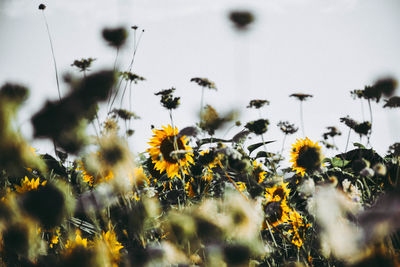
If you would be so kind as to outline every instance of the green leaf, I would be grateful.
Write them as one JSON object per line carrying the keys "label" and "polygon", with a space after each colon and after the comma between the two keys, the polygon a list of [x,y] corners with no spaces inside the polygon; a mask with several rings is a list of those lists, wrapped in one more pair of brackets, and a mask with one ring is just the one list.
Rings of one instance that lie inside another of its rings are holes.
{"label": "green leaf", "polygon": [[338,167],[342,168],[346,166],[346,165],[350,163],[350,161],[341,159],[342,158],[335,157],[331,159],[331,165],[334,167]]}
{"label": "green leaf", "polygon": [[247,148],[249,152],[249,155],[255,150],[260,147],[264,145],[264,144],[268,144],[274,142],[275,142],[275,140],[273,141],[269,141],[257,143],[249,146]]}
{"label": "green leaf", "polygon": [[363,144],[359,143],[355,142],[357,143],[353,143],[353,146],[363,149],[365,149],[365,146]]}

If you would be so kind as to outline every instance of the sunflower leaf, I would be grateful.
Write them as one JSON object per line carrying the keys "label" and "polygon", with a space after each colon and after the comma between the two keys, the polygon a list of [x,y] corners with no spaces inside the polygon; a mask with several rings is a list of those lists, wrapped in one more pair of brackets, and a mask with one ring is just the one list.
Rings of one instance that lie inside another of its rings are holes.
{"label": "sunflower leaf", "polygon": [[346,166],[346,165],[350,163],[350,161],[346,160],[336,157],[335,157],[331,159],[331,164],[333,167],[337,167],[342,168]]}
{"label": "sunflower leaf", "polygon": [[273,141],[269,141],[257,143],[249,146],[247,148],[249,152],[250,155],[253,151],[262,146],[265,144],[269,144],[270,143],[275,142],[275,140]]}
{"label": "sunflower leaf", "polygon": [[366,149],[364,145],[360,143],[356,143],[358,142],[352,144],[354,145],[354,146],[362,149]]}

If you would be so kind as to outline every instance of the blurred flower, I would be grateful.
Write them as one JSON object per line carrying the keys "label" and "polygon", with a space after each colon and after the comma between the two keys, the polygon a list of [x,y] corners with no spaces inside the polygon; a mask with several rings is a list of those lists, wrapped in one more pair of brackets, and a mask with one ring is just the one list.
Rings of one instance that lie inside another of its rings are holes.
{"label": "blurred flower", "polygon": [[356,98],[362,99],[363,97],[364,99],[364,91],[359,89],[354,89],[356,90],[350,91],[351,96],[355,99]]}
{"label": "blurred flower", "polygon": [[265,190],[265,199],[267,202],[276,201],[287,200],[288,197],[290,192],[290,189],[287,188],[288,183],[284,183],[282,180],[281,183],[273,186],[274,187],[267,187]]}
{"label": "blurred flower", "polygon": [[292,169],[302,176],[307,172],[311,172],[319,169],[322,163],[323,156],[321,153],[321,148],[318,144],[318,142],[315,143],[306,137],[305,139],[297,139],[295,144],[293,144],[291,152],[291,158],[290,162],[292,162]]}
{"label": "blurred flower", "polygon": [[121,27],[117,27],[119,28],[107,28],[103,29],[102,34],[103,38],[107,41],[109,45],[114,47],[116,48],[120,48],[125,42],[128,34],[125,28]]}
{"label": "blurred flower", "polygon": [[[181,178],[180,168],[182,168],[183,172],[187,174],[187,169],[190,163],[194,163],[193,160],[193,154],[194,153],[190,152],[192,148],[187,145],[187,139],[183,136],[179,138],[177,137],[178,133],[178,128],[173,129],[169,124],[167,127],[162,126],[162,130],[155,129],[153,132],[154,133],[153,137],[148,144],[152,146],[147,150],[152,158],[152,161],[155,165],[155,169],[161,172],[166,171],[168,177],[172,179],[176,176],[176,177]],[[170,154],[176,150],[181,150],[185,153],[182,159],[178,159]],[[176,149],[175,146],[175,140],[176,142]]]}
{"label": "blurred flower", "polygon": [[267,173],[262,167],[262,164],[259,164],[255,159],[253,162],[253,171],[257,178],[257,182],[260,183],[262,183],[266,177]]}
{"label": "blurred flower", "polygon": [[369,121],[365,121],[361,123],[359,123],[348,116],[346,117],[339,118],[341,119],[339,120],[347,125],[345,126],[347,126],[352,129],[357,133],[361,135],[367,135],[369,132],[371,128],[371,124]]}
{"label": "blurred flower", "polygon": [[233,22],[235,27],[239,30],[246,30],[250,24],[254,22],[254,16],[250,11],[238,10],[236,11],[231,11],[229,15],[229,19]]}
{"label": "blurred flower", "polygon": [[110,230],[106,232],[103,231],[101,237],[100,235],[100,240],[104,242],[107,248],[107,250],[109,257],[113,263],[117,264],[120,260],[121,255],[120,254],[120,250],[125,247],[117,240],[115,232],[112,230]]}
{"label": "blurred flower", "polygon": [[18,193],[23,193],[28,191],[35,190],[41,185],[42,186],[46,185],[47,181],[43,181],[41,184],[39,178],[35,179],[33,177],[30,181],[26,175],[25,178],[21,180],[21,186],[15,185],[15,188]]}
{"label": "blurred flower", "polygon": [[386,175],[387,171],[387,169],[385,165],[386,164],[380,163],[378,163],[373,166],[373,171],[374,169],[375,174],[382,177]]}
{"label": "blurred flower", "polygon": [[400,97],[396,96],[394,96],[392,97],[387,100],[385,100],[386,102],[383,107],[386,108],[386,107],[391,108],[395,108],[400,107]]}
{"label": "blurred flower", "polygon": [[333,126],[325,127],[328,129],[328,130],[329,131],[323,134],[323,137],[326,141],[328,138],[328,136],[332,137],[332,138],[336,136],[340,136],[341,134],[341,133],[337,128]]}
{"label": "blurred flower", "polygon": [[206,150],[204,151],[200,151],[200,156],[198,160],[198,161],[201,165],[205,167],[202,173],[203,174],[202,178],[207,181],[208,181],[212,180],[213,176],[213,171],[212,169],[216,167],[219,159],[218,158],[217,154],[212,150]]}
{"label": "blurred flower", "polygon": [[296,126],[293,124],[291,124],[287,121],[279,121],[277,125],[280,129],[285,135],[290,135],[296,133],[298,131],[298,127],[294,127]]}
{"label": "blurred flower", "polygon": [[248,130],[258,135],[260,135],[266,132],[268,128],[269,122],[267,119],[259,119],[259,120],[248,122],[245,126]]}
{"label": "blurred flower", "polygon": [[123,109],[114,109],[109,113],[113,114],[114,117],[117,116],[123,120],[138,119],[140,119],[141,118],[134,113],[130,111]]}
{"label": "blurred flower", "polygon": [[129,72],[120,72],[119,75],[124,79],[127,81],[134,82],[136,85],[138,81],[143,81],[147,80],[143,77],[133,73]]}
{"label": "blurred flower", "polygon": [[304,101],[308,99],[306,98],[310,98],[314,96],[313,95],[301,93],[293,93],[295,94],[291,94],[290,97],[294,97],[298,99],[300,101]]}
{"label": "blurred flower", "polygon": [[400,156],[400,143],[395,143],[391,145],[390,145],[388,150],[388,154],[389,153],[395,156]]}
{"label": "blurred flower", "polygon": [[350,216],[355,215],[360,211],[360,207],[358,203],[351,201],[345,194],[330,186],[320,186],[316,188],[316,192],[313,197],[308,199],[307,207],[310,214],[314,216],[321,230],[319,236],[321,247],[321,252],[325,257],[334,256],[349,263],[355,260],[364,249],[361,245],[362,237],[362,232],[354,223],[349,220]]}
{"label": "blurred flower", "polygon": [[197,78],[193,78],[189,81],[197,83],[199,86],[204,87],[210,89],[212,89],[217,90],[214,82],[211,81],[206,78],[199,78],[195,77]]}
{"label": "blurred flower", "polygon": [[179,103],[180,97],[173,97],[172,93],[176,90],[173,86],[172,88],[159,91],[160,92],[155,93],[155,95],[160,95],[161,97],[160,103],[161,103],[163,107],[167,108],[169,110],[175,109],[179,106],[180,102]]}
{"label": "blurred flower", "polygon": [[83,161],[77,161],[77,166],[75,170],[76,171],[81,173],[82,177],[82,179],[92,187],[93,187],[105,181],[108,181],[115,177],[114,176],[113,171],[109,170],[104,173],[101,172],[95,175],[90,174],[90,173],[87,169],[86,171],[85,165]]}
{"label": "blurred flower", "polygon": [[81,246],[87,248],[88,244],[88,242],[87,238],[82,238],[81,233],[81,232],[78,228],[75,232],[75,237],[76,238],[67,240],[67,243],[65,244],[65,248],[70,249],[74,248],[77,246]]}
{"label": "blurred flower", "polygon": [[89,66],[90,67],[92,62],[96,60],[97,59],[91,58],[86,58],[88,59],[83,58],[80,60],[75,60],[71,66],[74,66],[81,70],[80,71],[80,72],[84,72],[89,70]]}
{"label": "blurred flower", "polygon": [[254,108],[258,109],[264,106],[264,105],[268,105],[271,103],[267,100],[263,100],[257,99],[255,100],[251,100],[248,106],[246,107],[249,108]]}
{"label": "blurred flower", "polygon": [[389,77],[385,78],[383,78],[376,81],[373,86],[378,91],[382,93],[385,97],[389,97],[392,96],[397,87],[398,83],[396,79]]}

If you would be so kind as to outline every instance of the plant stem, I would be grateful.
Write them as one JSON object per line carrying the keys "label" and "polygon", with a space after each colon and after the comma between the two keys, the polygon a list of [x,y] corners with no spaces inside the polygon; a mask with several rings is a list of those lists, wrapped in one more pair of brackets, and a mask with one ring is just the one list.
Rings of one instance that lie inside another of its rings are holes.
{"label": "plant stem", "polygon": [[61,101],[61,95],[59,83],[58,73],[56,61],[55,56],[52,39],[51,36],[48,23],[45,15],[44,10],[42,12],[46,27],[50,44],[52,55],[54,66],[56,79],[57,87],[59,98]]}
{"label": "plant stem", "polygon": [[351,130],[351,128],[349,128],[349,130],[346,144],[345,153],[347,152],[349,142]]}
{"label": "plant stem", "polygon": [[115,73],[116,70],[116,66],[118,58],[119,52],[119,47],[118,47],[116,52],[116,56],[114,62],[114,66],[113,69]]}
{"label": "plant stem", "polygon": [[303,136],[304,137],[306,137],[305,132],[303,117],[303,104],[302,106],[303,101],[300,101],[300,119],[301,125]]}
{"label": "plant stem", "polygon": [[202,121],[202,119],[203,106],[204,94],[204,87],[202,87],[201,97],[200,102],[200,125]]}
{"label": "plant stem", "polygon": [[283,152],[286,139],[287,135],[285,133],[284,138],[282,144],[281,150],[280,153],[281,158],[283,153]]}
{"label": "plant stem", "polygon": [[373,120],[372,110],[371,105],[370,99],[368,99],[368,102],[370,114],[370,119],[371,127],[369,132],[367,136],[367,145],[370,145],[370,138],[372,134]]}

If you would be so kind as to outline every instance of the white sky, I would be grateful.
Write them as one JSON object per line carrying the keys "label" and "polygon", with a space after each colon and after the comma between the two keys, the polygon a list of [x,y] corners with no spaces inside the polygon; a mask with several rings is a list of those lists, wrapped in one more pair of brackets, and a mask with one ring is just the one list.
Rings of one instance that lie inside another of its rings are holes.
{"label": "white sky", "polygon": [[[148,147],[146,143],[151,136],[150,123],[158,127],[169,123],[168,113],[159,104],[159,98],[153,93],[165,88],[176,87],[182,103],[178,110],[174,111],[175,122],[179,128],[191,125],[197,120],[201,90],[196,84],[189,82],[192,77],[206,77],[216,83],[218,91],[205,91],[205,102],[214,106],[222,113],[232,108],[240,109],[242,123],[259,118],[257,111],[244,108],[251,99],[259,98],[271,100],[271,105],[262,110],[263,115],[271,121],[271,127],[265,136],[265,140],[279,140],[270,146],[272,151],[280,150],[282,136],[275,125],[280,120],[288,120],[299,125],[299,103],[288,96],[293,93],[300,92],[313,94],[314,98],[304,103],[304,110],[306,134],[313,140],[319,140],[326,127],[334,125],[339,127],[343,134],[337,144],[344,150],[348,130],[338,119],[347,115],[362,122],[360,102],[351,99],[349,91],[374,82],[378,77],[391,75],[400,80],[400,0],[262,0],[256,1],[196,0],[65,0],[61,1],[43,1],[47,6],[46,13],[53,39],[58,67],[60,73],[70,72],[80,74],[69,66],[76,59],[91,57],[97,58],[92,71],[112,66],[116,53],[102,41],[100,32],[104,27],[137,25],[145,30],[137,55],[133,71],[148,80],[133,87],[133,111],[143,118],[131,124],[137,133],[130,139],[133,151],[140,152]],[[31,132],[29,120],[34,111],[39,110],[46,99],[56,99],[57,92],[49,44],[42,15],[37,8],[41,1],[33,0],[0,0],[0,84],[9,81],[21,82],[31,88],[31,96],[20,117],[21,127],[28,137]],[[399,110],[385,110],[379,105],[373,104],[374,123],[371,144],[382,154],[390,144],[400,141],[400,129]],[[238,8],[243,8],[253,11],[256,16],[256,21],[247,34],[236,34],[227,18],[228,11]],[[127,46],[120,55],[119,66],[126,67],[129,63],[133,45],[132,33]],[[287,139],[286,148],[302,134],[300,130],[297,135]],[[369,119],[368,106],[364,104],[365,120]],[[359,138],[353,134],[351,140],[358,143]],[[67,88],[63,83],[61,91],[66,92]]]}

